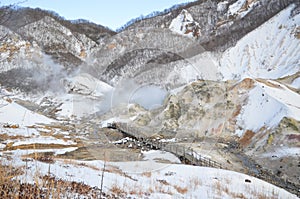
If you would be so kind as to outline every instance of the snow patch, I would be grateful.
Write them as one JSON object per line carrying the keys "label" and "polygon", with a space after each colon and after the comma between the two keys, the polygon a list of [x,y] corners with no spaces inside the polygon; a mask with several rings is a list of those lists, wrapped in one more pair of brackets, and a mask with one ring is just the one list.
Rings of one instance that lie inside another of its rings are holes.
{"label": "snow patch", "polygon": [[280,148],[275,148],[277,149],[273,151],[275,152],[271,152],[262,154],[262,157],[271,157],[275,159],[291,156],[292,157],[296,157],[300,158],[300,147],[294,147],[290,148],[286,147],[278,147]]}
{"label": "snow patch", "polygon": [[0,123],[19,124],[17,125],[24,126],[30,126],[36,124],[42,123],[43,124],[49,124],[53,122],[55,122],[55,120],[48,118],[47,117],[34,112],[29,110],[14,102],[9,102],[5,100],[1,99],[0,100]]}
{"label": "snow patch", "polygon": [[[36,129],[24,127],[20,127],[18,128],[0,128],[1,129],[1,133],[0,134],[6,134],[10,136],[21,136],[25,137],[36,136],[40,134]],[[0,122],[1,127],[8,124],[1,124]]]}
{"label": "snow patch", "polygon": [[50,136],[38,136],[40,137],[30,138],[25,140],[21,140],[14,143],[13,144],[12,146],[28,145],[33,144],[51,144],[68,145],[76,145],[77,143],[70,140],[65,141],[60,139],[55,138]]}
{"label": "snow patch", "polygon": [[246,130],[258,131],[261,127],[265,126],[271,128],[279,124],[283,117],[290,117],[300,121],[300,95],[294,92],[282,84],[274,81],[269,80],[265,83],[258,82],[254,88],[249,92],[249,96],[247,104],[243,107],[241,113],[237,119],[237,124],[245,130],[237,130],[236,133],[240,136]]}
{"label": "snow patch", "polygon": [[200,31],[200,27],[198,22],[194,21],[192,16],[187,10],[183,9],[179,15],[175,18],[172,21],[169,27],[170,30],[179,34],[193,38],[194,37],[198,37],[201,35]]}
{"label": "snow patch", "polygon": [[118,122],[121,123],[126,123],[130,122],[130,119],[125,119],[117,117],[112,117],[114,118],[110,118],[101,122],[100,124],[102,128],[108,127],[108,124],[111,123],[117,122],[118,124]]}
{"label": "snow patch", "polygon": [[228,1],[222,1],[224,2],[219,2],[217,5],[217,10],[218,12],[222,12],[226,10],[228,3]]}
{"label": "snow patch", "polygon": [[248,0],[239,0],[237,1],[233,4],[229,6],[228,14],[231,15],[236,14],[242,7],[246,2]]}
{"label": "snow patch", "polygon": [[142,153],[144,156],[144,158],[142,159],[147,160],[153,161],[160,160],[165,160],[169,161],[173,163],[181,163],[181,161],[174,155],[168,152],[155,150],[151,150],[149,151],[143,151]]}
{"label": "snow patch", "polygon": [[300,77],[299,77],[295,79],[294,79],[291,85],[293,87],[297,89],[300,89]]}
{"label": "snow patch", "polygon": [[98,97],[102,97],[107,93],[111,92],[113,89],[113,87],[104,82],[99,80],[95,78],[89,74],[85,73],[82,73],[72,78],[68,78],[64,80],[64,84],[68,92],[76,93],[84,95],[88,95]]}

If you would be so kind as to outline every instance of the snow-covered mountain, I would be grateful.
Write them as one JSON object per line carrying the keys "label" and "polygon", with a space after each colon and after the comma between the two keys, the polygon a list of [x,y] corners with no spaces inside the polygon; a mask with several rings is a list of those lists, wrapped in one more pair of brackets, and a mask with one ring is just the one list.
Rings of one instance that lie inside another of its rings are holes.
{"label": "snow-covered mountain", "polygon": [[[108,143],[106,124],[114,121],[127,122],[151,137],[180,140],[182,145],[189,144],[204,155],[223,162],[227,168],[246,173],[250,166],[239,154],[254,160],[257,167],[280,177],[299,186],[300,78],[300,2],[292,0],[212,0],[208,1],[195,1],[135,22],[119,32],[114,32],[102,26],[83,20],[69,22],[54,13],[38,9],[20,8],[0,8],[12,16],[0,21],[0,118],[2,137],[8,136],[9,141],[2,141],[1,147],[4,151],[30,147],[35,142],[44,147],[55,144],[68,152],[85,154],[86,146]],[[177,197],[185,197],[184,193],[178,193]],[[188,192],[188,196],[192,196],[193,192]]]}
{"label": "snow-covered mountain", "polygon": [[275,79],[294,74],[300,71],[299,53],[300,41],[298,37],[299,31],[300,15],[291,13],[295,9],[295,5],[291,5],[279,13],[255,30],[245,36],[240,40],[237,43],[234,47],[228,49],[222,54],[222,58],[220,60],[220,69],[225,79],[239,79],[247,77],[258,78],[266,78]]}

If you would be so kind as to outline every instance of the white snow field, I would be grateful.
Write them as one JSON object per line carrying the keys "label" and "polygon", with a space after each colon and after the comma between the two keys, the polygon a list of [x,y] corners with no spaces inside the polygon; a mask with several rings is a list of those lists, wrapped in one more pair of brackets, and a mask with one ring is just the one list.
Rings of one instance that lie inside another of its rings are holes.
{"label": "white snow field", "polygon": [[244,127],[244,130],[237,130],[236,133],[241,136],[245,130],[251,130],[255,132],[259,130],[262,126],[263,127],[271,128],[275,126],[285,117],[290,117],[300,121],[300,95],[287,87],[286,86],[275,81],[268,80],[265,83],[261,82],[256,82],[255,87],[248,93],[249,97],[247,103],[243,106],[240,114],[237,119],[237,124]]}
{"label": "white snow field", "polygon": [[[160,158],[170,158],[176,160],[172,154],[151,151],[146,153],[146,160],[135,162],[107,162],[104,174],[103,188],[106,193],[113,193],[117,189],[121,189],[123,193],[126,197],[139,198],[236,198],[270,198],[297,199],[295,195],[289,193],[283,189],[276,187],[268,183],[253,177],[232,171],[210,168],[184,165],[180,164],[171,164],[159,163],[150,158],[152,153],[161,153]],[[82,182],[93,187],[100,187],[102,172],[104,165],[104,161],[86,161],[66,160],[56,159],[55,163],[51,164],[35,161],[27,161],[27,163],[21,160],[20,152],[16,151],[13,161],[16,166],[25,166],[25,163],[31,171],[16,178],[24,182],[36,182],[38,176],[49,174],[49,169],[51,175],[57,178],[69,181]],[[3,162],[11,165],[11,161]],[[5,153],[1,151],[1,156]]]}
{"label": "white snow field", "polygon": [[300,14],[291,17],[291,12],[296,5],[292,5],[279,13],[262,25],[239,40],[235,46],[226,50],[219,61],[220,66],[220,70],[225,80],[232,79],[242,79],[247,77],[258,78],[265,78],[274,79],[294,74],[300,70],[300,62],[299,58],[300,44],[300,40],[293,34],[300,23]]}

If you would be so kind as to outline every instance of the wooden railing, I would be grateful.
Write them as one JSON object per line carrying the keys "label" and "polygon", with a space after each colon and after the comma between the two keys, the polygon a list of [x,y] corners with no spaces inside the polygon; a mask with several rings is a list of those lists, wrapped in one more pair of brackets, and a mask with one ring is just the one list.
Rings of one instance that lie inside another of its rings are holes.
{"label": "wooden railing", "polygon": [[168,152],[169,152],[175,155],[179,158],[185,163],[198,166],[201,166],[217,168],[222,168],[221,164],[209,158],[203,156],[198,153],[191,148],[180,145],[176,143],[172,143],[162,142],[158,140],[154,139],[150,139],[146,134],[146,133],[141,132],[138,128],[134,127],[131,126],[126,123],[110,123],[112,124],[108,124],[108,127],[117,129],[127,136],[134,138],[144,145],[150,148],[161,150]]}
{"label": "wooden railing", "polygon": [[[107,125],[109,126],[107,127],[117,129],[124,134],[135,139],[140,143],[150,148],[155,149],[161,150],[172,153],[178,157],[183,163],[199,166],[218,168],[225,169],[221,164],[209,158],[203,156],[198,153],[191,148],[180,145],[176,143],[164,142],[157,140],[149,138],[146,133],[143,133],[140,129],[131,126],[126,123],[112,123]],[[292,193],[296,194],[299,198],[300,194],[299,188],[293,183],[286,180],[285,181],[279,177],[274,174],[270,173],[266,173],[260,170],[260,174],[249,172],[247,174],[254,177],[259,178],[272,184],[287,190]]]}
{"label": "wooden railing", "polygon": [[175,155],[180,158],[184,162],[192,165],[209,167],[218,168],[222,168],[222,165],[219,163],[209,158],[203,156],[198,153],[191,148],[179,145],[180,144],[172,143],[167,143],[156,141],[150,141],[151,145],[157,149],[169,152]]}

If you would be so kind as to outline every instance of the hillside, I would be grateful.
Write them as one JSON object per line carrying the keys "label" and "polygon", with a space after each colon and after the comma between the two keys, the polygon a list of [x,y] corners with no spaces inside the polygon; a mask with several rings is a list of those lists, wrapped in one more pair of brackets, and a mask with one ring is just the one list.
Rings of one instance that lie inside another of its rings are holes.
{"label": "hillside", "polygon": [[[68,21],[54,12],[39,9],[2,7],[0,25],[0,134],[1,170],[11,168],[18,170],[12,177],[3,176],[1,183],[8,184],[6,180],[18,186],[38,190],[49,196],[49,191],[59,190],[59,183],[66,184],[74,190],[64,192],[64,197],[95,197],[100,194],[105,198],[200,198],[295,198],[299,197],[299,188],[300,94],[300,2],[291,0],[214,0],[200,1],[179,5],[141,20],[136,20],[117,32],[85,20]],[[185,165],[192,164],[172,150],[168,151],[153,146],[148,143],[157,143],[186,148],[195,152],[186,155],[193,159],[199,158],[198,154],[222,165],[222,169]],[[117,124],[127,124],[125,131],[117,128]],[[55,188],[51,190],[50,181]]]}

